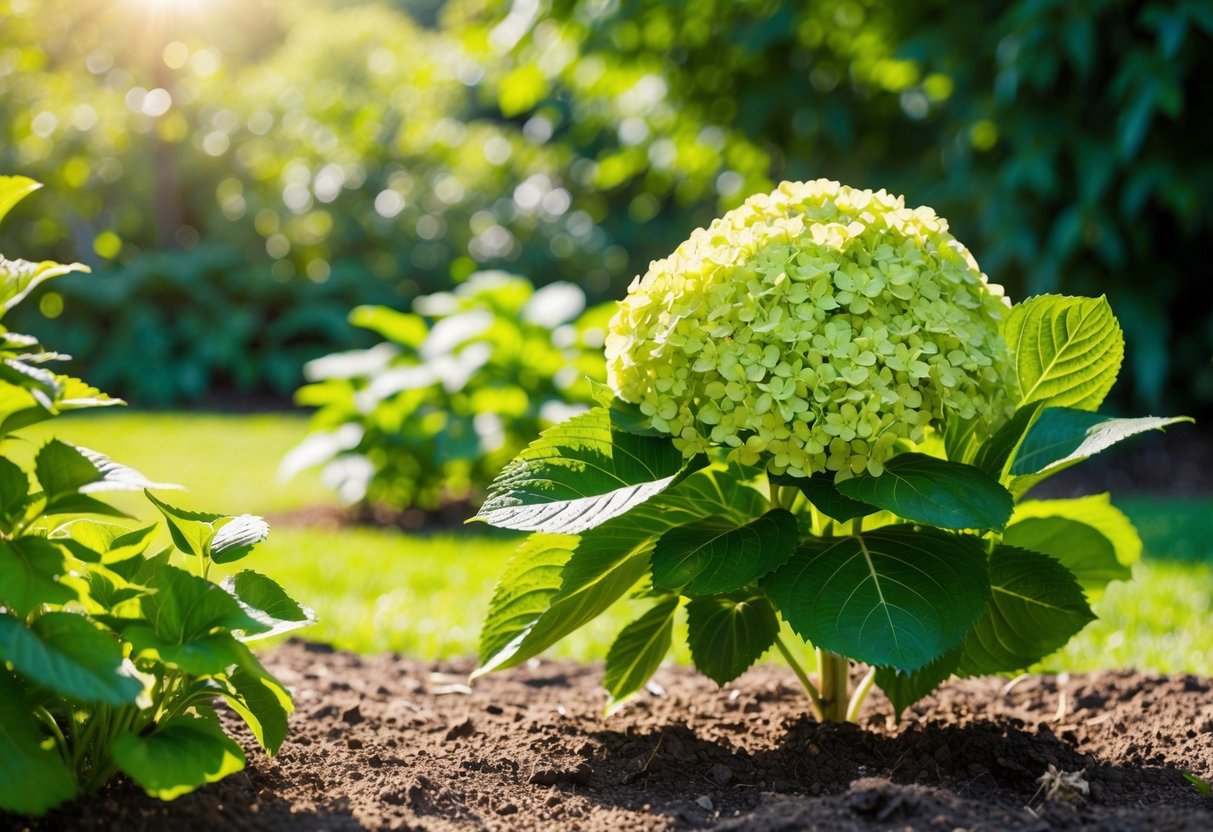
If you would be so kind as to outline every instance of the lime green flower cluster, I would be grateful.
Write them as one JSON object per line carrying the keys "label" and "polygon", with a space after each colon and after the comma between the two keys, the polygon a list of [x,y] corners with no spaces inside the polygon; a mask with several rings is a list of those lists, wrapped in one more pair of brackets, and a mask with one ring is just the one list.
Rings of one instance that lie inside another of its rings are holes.
{"label": "lime green flower cluster", "polygon": [[877,476],[901,439],[922,442],[928,428],[941,430],[949,419],[980,419],[992,427],[1006,418],[1009,371],[1000,323],[1008,308],[1000,286],[989,284],[968,251],[947,232],[947,223],[929,208],[906,209],[903,198],[819,180],[807,183],[784,182],[771,195],[756,195],[691,237],[632,284],[611,323],[606,345],[609,384],[619,398],[634,403],[689,456],[713,446],[730,447],[747,465],[765,461],[770,471],[801,476],[829,470],[841,479],[866,470]]}

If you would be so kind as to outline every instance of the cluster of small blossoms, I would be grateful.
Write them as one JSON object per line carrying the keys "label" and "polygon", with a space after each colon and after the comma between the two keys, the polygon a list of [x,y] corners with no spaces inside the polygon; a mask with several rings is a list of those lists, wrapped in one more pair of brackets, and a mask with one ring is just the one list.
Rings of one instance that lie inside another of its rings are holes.
{"label": "cluster of small blossoms", "polygon": [[841,479],[866,470],[878,476],[899,440],[922,441],[929,426],[939,431],[949,418],[982,419],[991,427],[1006,418],[1009,370],[999,325],[1008,307],[1000,286],[989,284],[968,251],[947,232],[947,222],[925,207],[906,209],[903,198],[822,181],[782,184],[772,194],[755,196],[702,229],[634,281],[611,323],[606,345],[609,385],[619,397],[634,404],[689,457],[713,446],[730,447],[744,464],[764,462],[772,472],[803,476],[829,470]]}

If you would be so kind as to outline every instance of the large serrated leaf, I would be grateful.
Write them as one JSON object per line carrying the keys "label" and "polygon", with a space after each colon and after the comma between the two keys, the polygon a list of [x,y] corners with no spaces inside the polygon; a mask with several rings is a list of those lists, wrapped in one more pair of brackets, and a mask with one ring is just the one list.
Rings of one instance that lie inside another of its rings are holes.
{"label": "large serrated leaf", "polygon": [[974,675],[1017,671],[1029,666],[1060,647],[1094,618],[1077,580],[1062,564],[1045,554],[1008,546],[998,546],[990,558],[991,600],[969,634],[965,637],[959,673]]}
{"label": "large serrated leaf", "polygon": [[1119,442],[1146,431],[1161,429],[1173,424],[1194,421],[1189,417],[1165,417],[1113,418],[1072,408],[1050,407],[1043,411],[1024,437],[1011,463],[1010,473],[1016,476],[1031,475],[1050,471],[1087,458],[1101,452]]}
{"label": "large serrated leaf", "polygon": [[1041,295],[1024,301],[1013,308],[1006,321],[1004,331],[1019,388],[1017,407],[1036,401],[1043,401],[1052,406],[1069,406],[1091,411],[1097,409],[1115,382],[1124,356],[1124,340],[1119,325],[1105,297],[1098,299],[1052,295]]}
{"label": "large serrated leaf", "polygon": [[736,590],[783,565],[796,548],[799,531],[796,518],[786,510],[774,509],[744,526],[723,517],[709,517],[670,529],[656,541],[651,557],[654,586],[659,589],[680,590],[685,594],[709,595]]}
{"label": "large serrated leaf", "polygon": [[1064,517],[1053,516],[1026,518],[1010,524],[1004,534],[1003,541],[1006,545],[1048,554],[1072,572],[1085,591],[1098,591],[1114,580],[1128,580],[1131,576],[1131,569],[1118,561],[1114,544],[1098,528]]}
{"label": "large serrated leaf", "polygon": [[491,486],[489,495],[476,517],[493,525],[520,530],[575,534],[585,531],[623,514],[671,486],[685,467],[684,459],[667,438],[639,436],[615,428],[609,410],[599,407],[547,430],[511,462]]}
{"label": "large serrated leaf", "polygon": [[51,808],[75,796],[77,789],[72,774],[56,749],[43,747],[37,724],[31,717],[34,706],[13,676],[0,663],[0,810],[21,815],[41,815]]}
{"label": "large serrated leaf", "polygon": [[241,715],[263,749],[271,756],[276,755],[287,733],[289,715],[294,709],[293,701],[288,691],[268,672],[248,649],[241,644],[241,664],[220,682],[229,705]]}
{"label": "large serrated leaf", "polygon": [[761,582],[784,617],[798,634],[818,647],[874,665],[914,671],[956,647],[980,614],[989,595],[985,550],[979,538],[945,533],[934,529],[893,526],[838,539],[815,539],[805,542],[785,566]]}
{"label": "large serrated leaf", "polygon": [[112,745],[113,757],[123,772],[151,796],[170,801],[207,783],[215,782],[244,768],[244,755],[238,744],[226,735],[216,721],[199,717],[180,716],[167,720],[147,736],[130,733],[121,734]]}
{"label": "large serrated leaf", "polygon": [[887,510],[906,520],[942,528],[961,529],[1001,530],[1012,514],[1014,498],[995,479],[978,468],[918,453],[906,453],[894,457],[884,464],[884,473],[876,477],[865,474],[838,483],[838,490],[846,496]]}
{"label": "large serrated leaf", "polygon": [[160,564],[147,580],[147,586],[156,591],[140,598],[144,617],[153,624],[158,637],[168,643],[184,643],[205,635],[217,628],[228,630],[242,630],[248,634],[262,633],[270,626],[250,616],[232,595],[216,584],[167,564]]}
{"label": "large serrated leaf", "polygon": [[63,604],[78,597],[74,590],[58,581],[58,577],[65,572],[65,558],[62,550],[44,538],[33,536],[25,536],[14,540],[0,541],[0,602],[23,616],[42,604]]}
{"label": "large serrated leaf", "polygon": [[25,677],[57,693],[82,702],[95,702],[118,706],[134,703],[144,687],[142,683],[124,663],[119,641],[83,616],[64,612],[51,612],[40,616],[28,627],[11,617],[0,615],[0,655]]}
{"label": "large serrated leaf", "polygon": [[695,598],[688,603],[688,643],[697,669],[722,686],[737,678],[771,647],[779,633],[780,626],[777,615],[768,598],[762,592],[744,591],[715,596]]}
{"label": "large serrated leaf", "polygon": [[671,645],[674,619],[679,603],[678,596],[664,598],[639,618],[624,627],[610,647],[605,663],[603,685],[609,693],[608,711],[612,711],[641,689],[660,665]]}
{"label": "large serrated leaf", "polygon": [[246,635],[241,640],[246,641],[278,635],[312,624],[315,620],[314,611],[301,605],[289,596],[281,586],[266,576],[251,570],[244,570],[227,578],[221,584],[222,588],[234,597],[246,613],[267,628],[262,632]]}
{"label": "large serrated leaf", "polygon": [[560,588],[562,570],[578,542],[574,536],[537,533],[528,537],[515,553],[495,589],[479,639],[479,659],[485,664],[523,632],[527,630],[548,607],[552,598]]}

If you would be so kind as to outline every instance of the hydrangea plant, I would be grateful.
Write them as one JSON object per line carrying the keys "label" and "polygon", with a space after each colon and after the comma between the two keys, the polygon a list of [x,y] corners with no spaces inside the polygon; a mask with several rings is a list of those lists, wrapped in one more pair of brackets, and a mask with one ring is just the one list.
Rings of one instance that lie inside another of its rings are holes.
{"label": "hydrangea plant", "polygon": [[[754,196],[692,237],[634,281],[611,322],[606,344],[608,380],[596,408],[548,430],[503,469],[478,517],[494,526],[531,531],[496,589],[482,633],[480,674],[522,663],[625,598],[648,608],[621,632],[606,658],[605,683],[613,708],[641,689],[668,651],[680,616],[695,666],[723,686],[772,649],[790,663],[822,720],[854,720],[872,684],[880,685],[899,714],[950,676],[1016,672],[1055,651],[1093,619],[1089,601],[1111,580],[1125,579],[1142,546],[1130,522],[1102,495],[1066,500],[1023,500],[1034,484],[1132,435],[1182,421],[1185,417],[1122,419],[1096,413],[1123,362],[1124,338],[1106,300],[1043,295],[1012,306],[930,208],[906,208],[903,198],[822,181],[783,184],[772,194]],[[816,653],[817,680],[811,680],[800,652]],[[852,663],[867,668],[853,688]]]}

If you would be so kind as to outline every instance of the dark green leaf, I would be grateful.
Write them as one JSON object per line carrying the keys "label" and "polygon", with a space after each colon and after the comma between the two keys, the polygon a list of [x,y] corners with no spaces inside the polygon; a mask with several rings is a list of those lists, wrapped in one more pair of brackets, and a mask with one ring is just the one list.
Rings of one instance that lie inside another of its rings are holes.
{"label": "dark green leaf", "polygon": [[668,652],[672,638],[674,619],[679,603],[678,597],[670,597],[660,601],[646,613],[625,627],[613,643],[606,658],[603,684],[610,696],[607,709],[612,711],[641,689],[656,670]]}
{"label": "dark green leaf", "polygon": [[906,709],[929,694],[950,677],[958,666],[962,652],[960,648],[954,648],[925,666],[916,670],[907,672],[891,668],[881,667],[876,670],[875,682],[886,695],[893,707],[898,720]]}
{"label": "dark green leaf", "polygon": [[799,531],[795,517],[784,509],[775,509],[743,526],[724,517],[710,517],[670,529],[657,540],[651,556],[653,583],[657,589],[681,590],[686,594],[709,595],[738,589],[784,564],[796,548]]}
{"label": "dark green leaf", "polygon": [[1002,530],[1011,515],[1014,503],[1010,493],[989,475],[977,468],[917,453],[905,453],[894,457],[884,464],[884,471],[879,477],[863,474],[838,484],[838,490],[846,496],[887,510],[906,520],[946,529],[965,529]]}
{"label": "dark green leaf", "polygon": [[30,482],[24,471],[17,465],[5,458],[0,457],[0,525],[6,532],[11,530],[13,526],[23,515],[29,498]]}
{"label": "dark green leaf", "polygon": [[816,509],[837,522],[845,522],[874,513],[880,509],[875,506],[844,496],[835,485],[833,475],[821,473],[808,477],[798,478],[785,475],[773,475],[771,482],[778,485],[795,485]]}
{"label": "dark green leaf", "polygon": [[1092,411],[1098,408],[1116,380],[1124,354],[1124,340],[1119,326],[1105,297],[1097,299],[1054,295],[1041,295],[1024,301],[1013,308],[1005,323],[1005,334],[1020,392],[1017,408],[1038,400],[1052,406],[1070,406]]}
{"label": "dark green leaf", "polygon": [[1108,417],[1071,408],[1052,407],[1044,410],[1025,436],[1011,464],[1010,473],[1019,476],[1039,473],[1090,457],[1123,440],[1146,431],[1158,429],[1181,422],[1193,422],[1190,417],[1149,417],[1125,419]]}
{"label": "dark green leaf", "polygon": [[23,676],[62,695],[84,702],[96,702],[119,706],[134,703],[143,687],[130,666],[124,664],[122,651],[118,640],[83,616],[64,612],[50,612],[38,617],[29,628],[11,617],[0,615],[0,653]]}
{"label": "dark green leaf", "polygon": [[1017,671],[1029,666],[1063,645],[1094,618],[1077,580],[1065,567],[1048,555],[1008,546],[998,546],[990,558],[990,579],[992,598],[970,633],[966,636],[959,672],[972,675]]}
{"label": "dark green leaf", "polygon": [[780,627],[777,615],[768,598],[760,592],[741,591],[719,596],[694,598],[688,603],[688,643],[696,667],[720,686],[738,677],[770,648],[778,635]]}
{"label": "dark green leaf", "polygon": [[873,665],[912,670],[922,667],[957,645],[981,613],[989,594],[984,546],[978,538],[896,525],[845,538],[812,540],[805,542],[784,567],[762,581],[776,606],[798,634],[818,647]]}
{"label": "dark green leaf", "polygon": [[1036,401],[1022,407],[988,439],[980,447],[973,464],[995,479],[1001,481],[1009,460],[1011,459],[1032,422],[1043,406],[1043,402]]}
{"label": "dark green leaf", "polygon": [[156,591],[140,599],[144,616],[153,625],[158,637],[166,643],[182,644],[208,634],[212,629],[241,630],[251,634],[266,631],[267,625],[251,617],[227,591],[207,580],[170,565],[163,564],[147,579],[147,585]]}
{"label": "dark green leaf", "polygon": [[497,527],[571,534],[586,531],[626,512],[671,486],[685,466],[683,457],[667,438],[636,436],[614,427],[609,410],[599,407],[547,430],[512,462],[495,481],[477,517]]}
{"label": "dark green leaf", "polygon": [[262,517],[244,514],[232,518],[219,526],[209,544],[209,555],[213,562],[220,564],[233,562],[242,558],[249,554],[254,546],[268,538],[269,534],[269,526]]}
{"label": "dark green leaf", "polygon": [[170,801],[205,784],[217,781],[244,768],[245,758],[239,746],[223,732],[217,721],[198,717],[180,716],[168,720],[147,737],[129,733],[120,735],[112,745],[113,757],[123,772],[151,796]]}
{"label": "dark green leaf", "polygon": [[0,663],[0,810],[21,815],[41,815],[49,809],[74,797],[77,791],[73,776],[55,748],[43,748],[37,722],[31,718],[33,706],[16,680]]}
{"label": "dark green leaf", "polygon": [[95,465],[75,447],[57,439],[52,439],[38,451],[35,461],[35,474],[45,493],[47,500],[47,513],[54,513],[58,504],[63,498],[77,495],[82,487],[99,480],[102,476]]}
{"label": "dark green leaf", "polygon": [[246,613],[269,629],[255,636],[261,638],[277,635],[310,625],[315,619],[314,613],[293,600],[274,580],[252,570],[244,570],[224,580],[222,586],[228,593],[234,596]]}
{"label": "dark green leaf", "polygon": [[1100,590],[1113,580],[1127,580],[1132,576],[1129,567],[1119,562],[1112,542],[1097,529],[1089,525],[1063,517],[1025,518],[1008,526],[1002,540],[1006,545],[1043,553],[1053,557],[1071,571],[1085,590]]}
{"label": "dark green leaf", "polygon": [[65,558],[62,550],[44,538],[29,536],[0,542],[0,602],[23,616],[42,604],[63,604],[77,597],[76,591],[56,580],[65,572]]}

